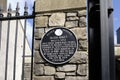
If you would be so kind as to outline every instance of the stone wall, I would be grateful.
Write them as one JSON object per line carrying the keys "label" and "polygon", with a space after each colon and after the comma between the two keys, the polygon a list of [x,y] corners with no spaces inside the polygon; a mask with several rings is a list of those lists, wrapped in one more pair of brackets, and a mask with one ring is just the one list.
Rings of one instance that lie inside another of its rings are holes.
{"label": "stone wall", "polygon": [[[59,10],[52,12],[54,11],[43,12],[42,10],[42,14],[40,11],[39,13],[39,9],[37,9],[37,12],[35,20],[35,34],[34,55],[34,80],[88,80],[88,54],[87,49],[88,51],[87,44],[86,21],[86,9],[81,7],[82,8],[72,9],[69,10],[64,8],[64,10]],[[40,42],[44,34],[49,30],[57,27],[63,27],[69,29],[73,32],[74,32],[76,37],[77,37],[78,43],[78,47],[77,51],[74,55],[69,62],[62,65],[53,65],[45,61],[42,57],[40,51]],[[37,4],[35,5],[40,5],[37,2],[39,2],[39,0],[36,1]]]}

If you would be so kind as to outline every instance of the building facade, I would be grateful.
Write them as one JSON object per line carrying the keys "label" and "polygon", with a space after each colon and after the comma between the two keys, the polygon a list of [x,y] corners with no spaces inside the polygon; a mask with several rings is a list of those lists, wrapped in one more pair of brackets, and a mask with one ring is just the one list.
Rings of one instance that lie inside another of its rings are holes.
{"label": "building facade", "polygon": [[120,28],[118,28],[116,32],[117,32],[117,44],[120,44]]}
{"label": "building facade", "polygon": [[7,7],[7,0],[0,0],[0,8],[5,11],[6,11]]}

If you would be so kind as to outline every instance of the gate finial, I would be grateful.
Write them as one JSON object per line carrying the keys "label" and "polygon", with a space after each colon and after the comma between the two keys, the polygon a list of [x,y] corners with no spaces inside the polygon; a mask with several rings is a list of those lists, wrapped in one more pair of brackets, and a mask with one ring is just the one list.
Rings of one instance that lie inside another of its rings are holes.
{"label": "gate finial", "polygon": [[2,12],[3,10],[0,5],[0,17],[4,17],[3,16]]}
{"label": "gate finial", "polygon": [[25,16],[29,15],[28,14],[28,7],[27,2],[25,2],[24,13]]}
{"label": "gate finial", "polygon": [[20,10],[19,6],[19,2],[17,2],[16,11],[16,16],[19,16],[19,10]]}
{"label": "gate finial", "polygon": [[11,17],[11,13],[12,9],[11,8],[11,4],[9,4],[8,12],[7,16],[10,17]]}

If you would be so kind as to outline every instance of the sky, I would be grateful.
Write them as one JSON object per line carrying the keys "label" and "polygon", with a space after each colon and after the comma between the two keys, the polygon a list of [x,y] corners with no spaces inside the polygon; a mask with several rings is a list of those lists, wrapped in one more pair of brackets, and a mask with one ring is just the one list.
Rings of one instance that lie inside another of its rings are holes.
{"label": "sky", "polygon": [[[8,0],[7,4],[7,8],[8,7],[10,3],[13,11],[14,9],[15,11],[17,2],[19,2],[20,10],[20,15],[23,15],[24,13],[24,8],[25,2],[27,2],[29,15],[31,15],[33,10],[34,0]],[[27,27],[26,31],[27,29],[26,33],[29,43],[30,47],[32,47],[32,43],[31,45],[32,41],[32,30],[33,24],[31,23],[33,23],[31,19],[30,18],[27,22]],[[24,21],[21,21],[23,25],[24,25]]]}
{"label": "sky", "polygon": [[[114,18],[113,16],[114,24],[114,43],[116,44],[117,43],[116,36],[116,31],[120,26],[120,0],[113,0],[113,6],[114,10],[113,14]],[[18,1],[20,5],[21,10],[20,8],[20,11],[22,15],[24,10],[24,5],[25,1],[28,3],[29,9],[30,10],[28,10],[31,15],[33,4],[34,4],[34,0],[12,0],[8,0],[8,4],[11,3],[12,7],[12,9],[16,10],[15,9],[16,5],[14,4],[17,4]],[[31,39],[32,41],[31,36],[32,26],[31,22],[32,23],[30,19],[27,24],[28,24],[29,27],[27,29],[27,36],[29,36],[28,39],[31,44]]]}
{"label": "sky", "polygon": [[34,4],[34,0],[7,0],[7,7],[10,3],[13,11],[14,10],[15,10],[17,2],[19,2],[20,10],[21,13],[23,13],[24,9],[24,4],[26,1],[29,7],[29,9],[28,7],[29,12],[31,12],[33,4]]}
{"label": "sky", "polygon": [[117,43],[116,36],[116,31],[120,26],[120,0],[113,0],[113,6],[114,10],[113,14],[114,18],[113,16],[114,24],[114,35],[115,45]]}

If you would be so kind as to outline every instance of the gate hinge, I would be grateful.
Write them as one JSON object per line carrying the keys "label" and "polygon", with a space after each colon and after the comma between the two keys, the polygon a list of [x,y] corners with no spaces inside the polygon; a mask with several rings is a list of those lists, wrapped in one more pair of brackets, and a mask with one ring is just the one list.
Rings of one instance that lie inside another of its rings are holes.
{"label": "gate hinge", "polygon": [[113,8],[108,8],[108,18],[110,15],[114,10]]}

